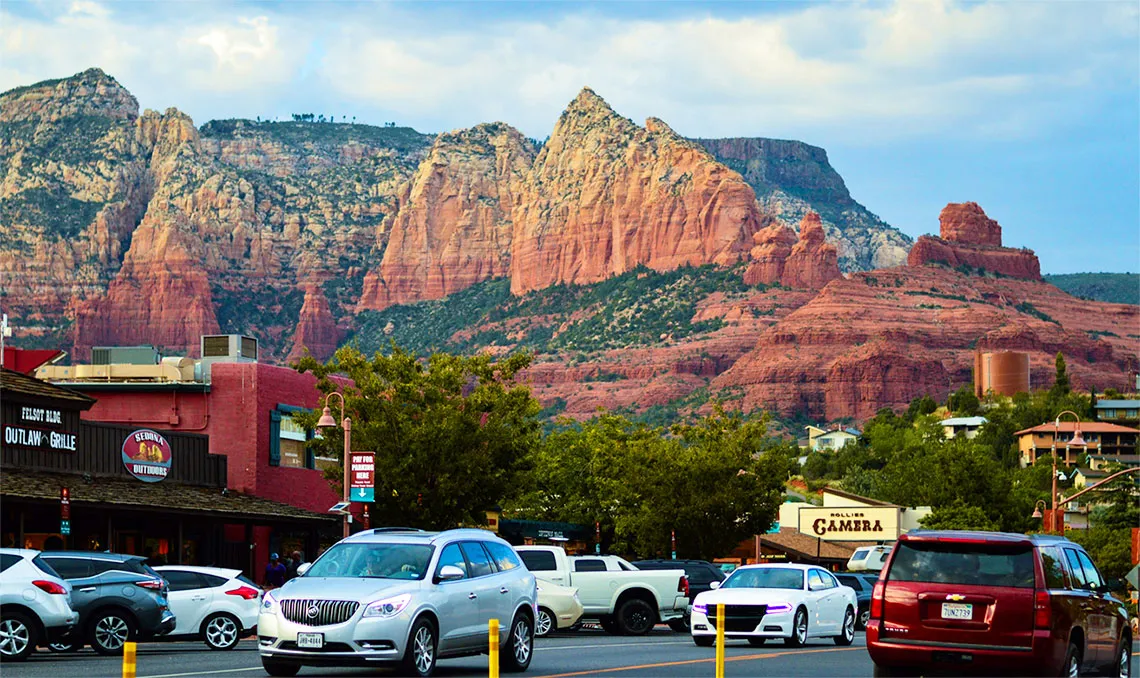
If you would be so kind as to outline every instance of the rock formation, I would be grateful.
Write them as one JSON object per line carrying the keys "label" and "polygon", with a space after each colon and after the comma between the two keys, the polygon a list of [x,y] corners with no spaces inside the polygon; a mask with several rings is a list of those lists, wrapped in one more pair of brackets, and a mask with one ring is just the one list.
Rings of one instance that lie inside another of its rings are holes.
{"label": "rock formation", "polygon": [[392,305],[443,297],[487,279],[509,275],[513,226],[511,215],[514,204],[513,191],[529,169],[535,154],[532,146],[518,131],[500,122],[441,135],[420,165],[407,198],[398,211],[379,270],[367,274],[358,308],[379,310]]}
{"label": "rock formation", "polygon": [[836,248],[825,241],[825,234],[819,215],[810,211],[799,224],[800,232],[798,240],[793,230],[782,224],[774,224],[754,234],[755,247],[750,252],[750,263],[744,274],[744,281],[748,284],[778,284],[797,289],[819,289],[834,279],[842,276],[838,266],[838,256]]}
{"label": "rock formation", "polygon": [[798,240],[794,231],[789,227],[781,223],[774,223],[757,232],[753,237],[755,244],[750,253],[750,263],[744,274],[744,281],[750,285],[770,285],[779,284],[782,280],[786,262]]}
{"label": "rock formation", "polygon": [[292,362],[305,355],[306,351],[320,362],[330,358],[338,346],[341,335],[321,286],[316,284],[310,284],[306,286],[305,294],[293,340],[293,347],[285,362]]}
{"label": "rock formation", "polygon": [[713,159],[702,147],[679,136],[662,121],[650,118],[643,129],[617,114],[588,87],[563,112],[517,196],[511,274],[511,291],[519,294],[557,284],[588,284],[642,265],[659,270],[710,263],[725,264],[739,260],[751,242],[752,234],[765,224],[751,190],[738,174]]}
{"label": "rock formation", "polygon": [[949,203],[940,214],[940,237],[921,236],[912,248],[908,256],[908,266],[919,266],[930,264],[940,264],[955,268],[964,266],[1014,278],[1041,279],[1039,261],[1031,250],[1007,248],[1001,245],[1001,227],[996,221],[989,219],[976,203],[970,202],[961,204]]}

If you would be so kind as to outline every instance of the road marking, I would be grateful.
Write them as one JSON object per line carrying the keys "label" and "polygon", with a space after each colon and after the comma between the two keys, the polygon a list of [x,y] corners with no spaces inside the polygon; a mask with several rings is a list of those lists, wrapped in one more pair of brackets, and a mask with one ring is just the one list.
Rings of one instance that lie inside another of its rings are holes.
{"label": "road marking", "polygon": [[254,668],[242,668],[223,670],[216,670],[197,672],[191,672],[167,674],[161,674],[149,676],[143,676],[139,678],[178,678],[192,676],[201,676],[222,674],[243,672],[260,671],[264,671],[263,667],[256,667]]}
{"label": "road marking", "polygon": [[[555,674],[546,674],[541,678],[568,678],[608,673],[653,669],[715,662],[715,658],[701,658],[703,659],[686,660],[620,667],[601,668],[584,671]],[[863,647],[851,647],[847,648],[824,649],[801,651],[787,651],[726,657],[725,662],[747,661],[795,655],[800,655],[863,650]]]}
{"label": "road marking", "polygon": [[614,643],[587,645],[567,645],[555,647],[536,647],[535,652],[548,651],[577,650],[585,649],[614,648],[649,646],[680,645],[691,645],[692,641],[658,641],[655,642]]}

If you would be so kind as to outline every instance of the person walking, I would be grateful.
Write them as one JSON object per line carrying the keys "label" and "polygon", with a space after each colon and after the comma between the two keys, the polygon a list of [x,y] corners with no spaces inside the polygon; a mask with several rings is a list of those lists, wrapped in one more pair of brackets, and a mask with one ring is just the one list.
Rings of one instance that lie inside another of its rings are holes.
{"label": "person walking", "polygon": [[304,563],[303,554],[299,551],[295,551],[291,553],[291,558],[288,562],[286,580],[290,580],[298,576],[298,568]]}
{"label": "person walking", "polygon": [[286,578],[287,568],[285,564],[280,562],[278,553],[271,553],[269,562],[266,567],[263,582],[266,590],[280,587],[284,585]]}

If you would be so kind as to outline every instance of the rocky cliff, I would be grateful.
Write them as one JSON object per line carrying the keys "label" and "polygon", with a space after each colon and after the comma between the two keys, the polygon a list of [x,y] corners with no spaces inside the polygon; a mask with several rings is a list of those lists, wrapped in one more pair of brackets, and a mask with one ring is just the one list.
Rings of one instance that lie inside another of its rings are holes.
{"label": "rocky cliff", "polygon": [[819,289],[832,280],[842,276],[838,266],[837,247],[827,242],[819,214],[810,211],[800,223],[798,239],[791,228],[778,223],[761,230],[754,235],[755,246],[750,253],[750,263],[744,274],[744,281],[749,284],[777,284],[796,289]]}
{"label": "rocky cliff", "polygon": [[317,359],[323,361],[331,357],[339,345],[341,333],[337,325],[322,287],[316,284],[309,284],[306,289],[303,303],[300,310],[298,324],[293,339],[293,347],[286,360],[291,362],[303,356],[307,352]]}
{"label": "rocky cliff", "polygon": [[718,160],[741,174],[754,191],[761,207],[786,225],[795,227],[809,211],[819,214],[829,240],[837,245],[841,270],[850,271],[889,267],[904,264],[911,241],[909,237],[891,227],[852,198],[842,178],[830,164],[825,150],[802,142],[761,138],[729,138],[725,139],[695,139]]}
{"label": "rocky cliff", "polygon": [[987,217],[981,207],[974,202],[960,204],[950,203],[940,213],[940,237],[921,236],[908,254],[908,266],[919,266],[930,264],[944,265],[954,268],[965,267],[1017,278],[1040,279],[1040,267],[1038,259],[1031,250],[1002,247],[1001,228],[997,222]]}

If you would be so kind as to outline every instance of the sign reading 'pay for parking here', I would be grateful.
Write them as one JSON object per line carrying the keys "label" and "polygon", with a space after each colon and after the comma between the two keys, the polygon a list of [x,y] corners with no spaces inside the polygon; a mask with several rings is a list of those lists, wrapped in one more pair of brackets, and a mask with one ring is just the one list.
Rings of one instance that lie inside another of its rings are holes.
{"label": "sign reading 'pay for parking here'", "polygon": [[364,503],[374,503],[375,466],[374,452],[352,452],[350,456],[350,501]]}

